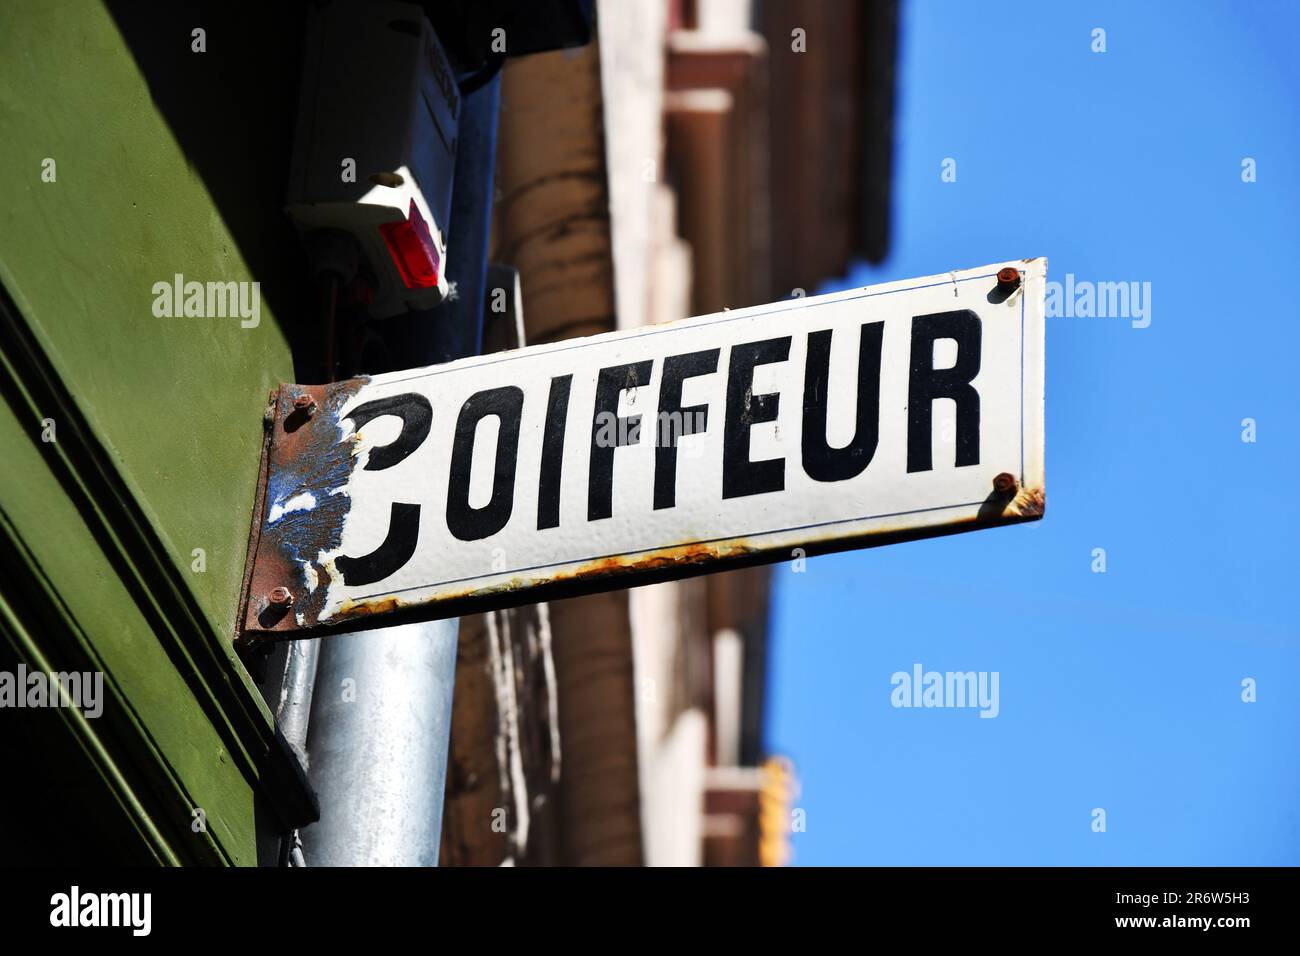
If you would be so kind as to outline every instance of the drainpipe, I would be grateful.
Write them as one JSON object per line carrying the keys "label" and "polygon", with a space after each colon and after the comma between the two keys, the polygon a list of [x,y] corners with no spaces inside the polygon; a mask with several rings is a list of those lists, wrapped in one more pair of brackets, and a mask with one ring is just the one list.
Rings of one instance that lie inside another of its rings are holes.
{"label": "drainpipe", "polygon": [[[321,821],[301,831],[306,863],[313,866],[386,865],[437,866],[445,786],[458,630],[457,619],[386,628],[321,638],[308,735],[309,778],[319,797]],[[494,75],[464,83],[449,230],[447,273],[457,292],[434,310],[386,320],[378,329],[390,355],[402,357],[398,368],[419,367],[480,353],[500,80]]]}

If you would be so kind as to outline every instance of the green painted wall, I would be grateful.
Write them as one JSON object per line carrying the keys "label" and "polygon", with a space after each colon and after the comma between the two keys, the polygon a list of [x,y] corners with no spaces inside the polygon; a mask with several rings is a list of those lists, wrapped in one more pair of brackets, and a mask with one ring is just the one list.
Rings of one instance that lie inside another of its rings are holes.
{"label": "green painted wall", "polygon": [[[86,526],[44,462],[39,449],[23,435],[15,418],[0,414],[0,442],[7,449],[4,490],[0,496],[6,518],[67,610],[66,637],[51,647],[51,629],[44,620],[23,628],[27,665],[53,671],[93,669],[104,671],[108,701],[100,718],[82,720],[74,731],[95,751],[97,765],[129,812],[155,803],[178,802],[204,810],[208,831],[180,841],[155,838],[157,855],[164,861],[229,855],[231,862],[253,863],[252,788],[232,764],[215,726],[196,702],[185,681]],[[120,778],[123,764],[140,759],[131,735],[140,737],[140,746],[152,745],[158,770],[137,787]],[[154,828],[168,829],[167,821],[158,821]],[[68,637],[79,646],[65,650]]]}
{"label": "green painted wall", "polygon": [[[111,18],[101,5],[77,0],[23,2],[0,4],[0,243],[0,281],[8,288],[81,409],[106,445],[180,564],[189,569],[194,547],[207,551],[207,572],[194,575],[191,584],[216,628],[229,635],[243,567],[263,408],[269,390],[294,376],[289,349],[268,303],[257,328],[243,329],[238,319],[157,319],[153,314],[153,284],[182,273],[188,280],[254,281],[207,190],[151,101],[150,90]],[[42,161],[56,161],[57,182],[41,182]]]}
{"label": "green painted wall", "polygon": [[[266,38],[244,42],[218,19],[209,30],[210,54],[192,53],[188,24],[199,25],[198,4],[107,6],[89,0],[11,0],[0,5],[0,282],[17,316],[5,349],[5,402],[0,405],[0,513],[26,583],[0,590],[0,628],[20,657],[97,661],[118,696],[115,717],[68,727],[130,815],[155,818],[157,860],[254,863],[254,798],[266,785],[268,763],[285,772],[271,736],[269,715],[231,648],[261,441],[261,416],[269,389],[296,378],[283,303],[295,301],[296,251],[277,207],[287,163],[287,140],[271,132],[295,94],[296,57]],[[239,318],[161,318],[154,316],[155,286],[180,272],[188,281],[263,282],[259,325],[242,329]],[[209,833],[187,837],[191,807],[205,808]],[[147,540],[115,533],[138,510]],[[44,580],[53,595],[18,613]],[[177,91],[191,80],[200,94],[191,105]],[[43,441],[44,420],[53,419],[57,443]],[[296,32],[295,16],[280,13],[283,32]],[[205,553],[206,571],[194,571],[194,548]],[[54,160],[54,182],[42,181],[47,160]],[[239,109],[240,97],[265,109]]]}

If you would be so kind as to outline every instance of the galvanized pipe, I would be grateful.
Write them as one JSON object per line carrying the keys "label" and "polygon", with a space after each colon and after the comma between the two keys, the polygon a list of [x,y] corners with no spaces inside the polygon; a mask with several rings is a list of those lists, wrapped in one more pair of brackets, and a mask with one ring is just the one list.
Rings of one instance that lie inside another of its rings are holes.
{"label": "galvanized pipe", "polygon": [[308,743],[311,759],[308,774],[321,806],[321,821],[301,831],[306,861],[312,866],[435,866],[438,860],[458,631],[458,620],[414,624],[322,638]]}

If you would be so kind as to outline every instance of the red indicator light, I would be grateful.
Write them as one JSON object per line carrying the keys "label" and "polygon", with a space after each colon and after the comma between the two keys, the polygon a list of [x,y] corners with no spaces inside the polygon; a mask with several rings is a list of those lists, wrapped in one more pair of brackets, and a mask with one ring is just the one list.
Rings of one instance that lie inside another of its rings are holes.
{"label": "red indicator light", "polygon": [[437,249],[427,224],[412,199],[406,221],[381,224],[379,229],[391,256],[406,287],[412,289],[437,287],[440,260]]}

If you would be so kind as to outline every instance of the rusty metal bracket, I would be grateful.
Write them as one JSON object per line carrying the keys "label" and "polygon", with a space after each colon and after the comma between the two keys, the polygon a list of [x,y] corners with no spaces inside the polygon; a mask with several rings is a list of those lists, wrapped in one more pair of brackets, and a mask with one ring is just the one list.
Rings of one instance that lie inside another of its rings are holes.
{"label": "rusty metal bracket", "polygon": [[325,582],[314,576],[313,556],[335,547],[350,501],[346,495],[335,493],[345,484],[352,467],[353,438],[340,440],[336,413],[367,382],[366,377],[314,387],[286,383],[271,395],[264,421],[265,434],[236,631],[238,644],[245,647],[268,638],[295,636],[300,615],[314,619],[324,598]]}

